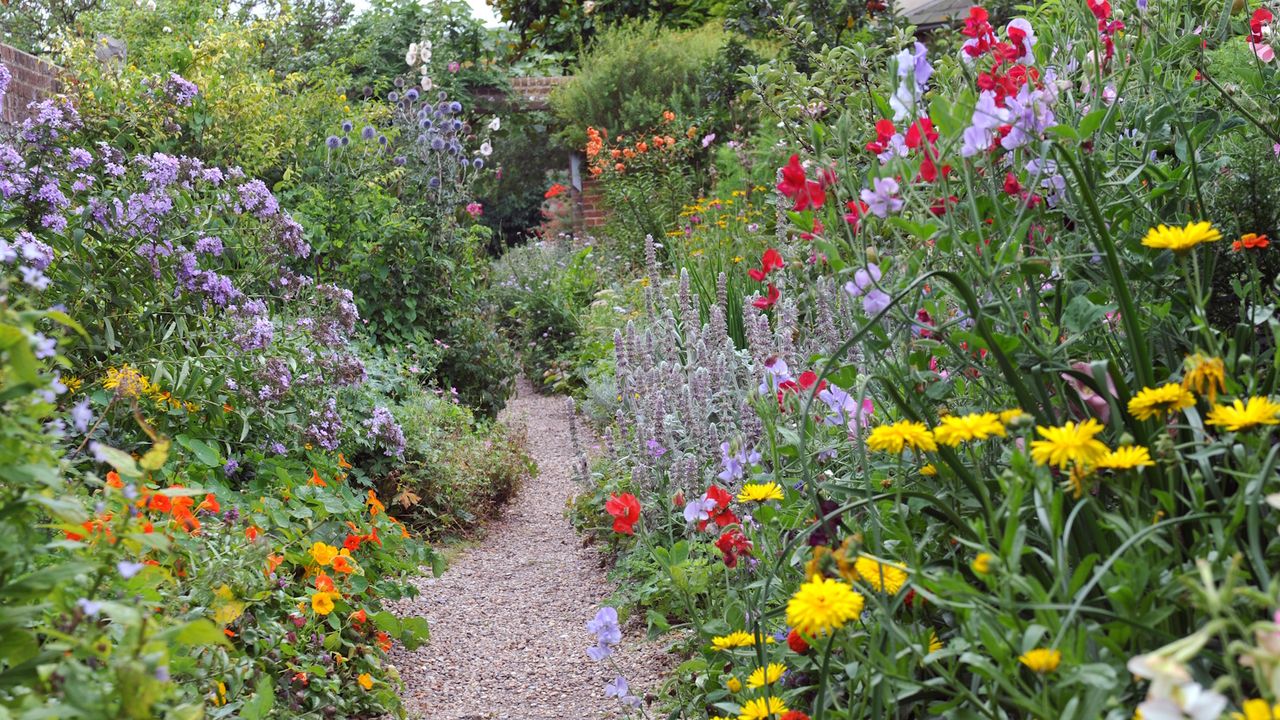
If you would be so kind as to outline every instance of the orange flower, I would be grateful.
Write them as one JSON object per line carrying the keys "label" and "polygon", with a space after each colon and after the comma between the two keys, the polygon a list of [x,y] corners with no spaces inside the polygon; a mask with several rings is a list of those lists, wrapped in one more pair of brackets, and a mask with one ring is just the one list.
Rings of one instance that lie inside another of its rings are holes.
{"label": "orange flower", "polygon": [[327,575],[328,574],[321,570],[314,580],[314,584],[317,590],[323,592],[336,592],[336,586],[331,577]]}
{"label": "orange flower", "polygon": [[378,499],[374,490],[368,490],[367,503],[369,507],[371,517],[375,517],[380,513],[385,511],[385,506]]}
{"label": "orange flower", "polygon": [[674,146],[675,142],[674,138],[669,135],[665,137],[665,141],[666,145],[670,146]]}
{"label": "orange flower", "polygon": [[1248,249],[1266,249],[1269,245],[1269,238],[1265,235],[1260,235],[1253,233],[1246,233],[1238,240],[1233,242],[1232,247],[1233,251],[1239,252]]}
{"label": "orange flower", "polygon": [[373,542],[382,547],[382,542],[378,536],[377,530],[376,526],[372,526],[369,534],[364,536],[363,540],[366,542]]}
{"label": "orange flower", "polygon": [[648,144],[642,141],[636,145],[637,152],[642,153],[646,153],[648,150]]}
{"label": "orange flower", "polygon": [[218,502],[214,493],[208,493],[198,507],[197,510],[207,510],[213,513],[218,513],[221,511],[219,502]]}
{"label": "orange flower", "polygon": [[151,495],[147,503],[147,509],[158,512],[167,513],[172,512],[172,506],[171,499],[167,496],[156,493]]}
{"label": "orange flower", "polygon": [[633,159],[636,155],[635,151],[630,148],[625,148],[622,152],[624,157],[627,159]]}
{"label": "orange flower", "polygon": [[338,466],[343,469],[351,469],[353,466],[345,459],[344,454],[340,452],[338,460]]}
{"label": "orange flower", "polygon": [[236,633],[228,628],[224,628],[223,631],[226,636],[230,638],[236,638]]}
{"label": "orange flower", "polygon": [[283,555],[279,554],[270,554],[266,560],[266,568],[264,574],[268,577],[274,573],[278,567],[282,564],[285,559]]}
{"label": "orange flower", "polygon": [[619,159],[622,155],[622,151],[616,148],[610,151],[611,158],[615,160]]}
{"label": "orange flower", "polygon": [[262,531],[260,528],[250,525],[244,532],[246,538],[251,542],[255,541],[262,535]]}
{"label": "orange flower", "polygon": [[349,619],[354,625],[359,625],[367,622],[367,612],[363,609],[353,612],[349,615]]}
{"label": "orange flower", "polygon": [[347,574],[353,573],[355,571],[355,567],[350,562],[349,558],[343,555],[339,555],[332,560],[332,568],[337,572]]}
{"label": "orange flower", "polygon": [[305,686],[309,684],[307,674],[304,672],[298,672],[293,675],[293,680]]}
{"label": "orange flower", "polygon": [[154,526],[152,522],[148,521],[143,523],[142,530],[144,534],[152,534],[154,531]]}
{"label": "orange flower", "polygon": [[603,172],[603,168],[598,166],[594,166],[590,168],[590,172],[592,176],[600,176]]}
{"label": "orange flower", "polygon": [[625,165],[622,163],[617,163],[614,167],[615,171],[619,172],[623,172],[625,169]]}
{"label": "orange flower", "polygon": [[230,413],[234,411],[234,407],[228,403],[224,403],[223,408],[224,413]]}
{"label": "orange flower", "polygon": [[662,117],[664,122],[671,122],[675,120],[675,115],[671,110],[667,110],[663,112]]}
{"label": "orange flower", "polygon": [[174,511],[172,515],[174,521],[180,525],[188,534],[193,534],[200,530],[201,526],[199,519],[194,516],[188,508],[184,507],[175,507]]}
{"label": "orange flower", "polygon": [[117,489],[121,489],[125,486],[117,472],[113,470],[107,473],[106,480],[108,486]]}
{"label": "orange flower", "polygon": [[343,543],[344,550],[353,551],[358,550],[363,539],[362,536],[354,534],[348,534]]}
{"label": "orange flower", "polygon": [[309,485],[321,487],[327,487],[327,483],[320,477],[317,470],[313,467],[313,474],[308,483]]}
{"label": "orange flower", "polygon": [[378,646],[385,652],[389,652],[392,646],[392,642],[390,637],[386,632],[378,631],[376,635]]}
{"label": "orange flower", "polygon": [[373,685],[373,681],[372,676],[368,673],[363,673],[358,676],[357,682],[363,689],[367,691],[371,689]]}

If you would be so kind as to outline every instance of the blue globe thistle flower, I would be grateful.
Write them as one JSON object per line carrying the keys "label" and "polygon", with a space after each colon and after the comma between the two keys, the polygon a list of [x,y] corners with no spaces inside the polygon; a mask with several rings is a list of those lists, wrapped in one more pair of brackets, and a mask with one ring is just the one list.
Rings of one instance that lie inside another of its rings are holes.
{"label": "blue globe thistle flower", "polygon": [[429,119],[425,119],[425,118],[419,121],[419,127],[425,130],[428,130],[432,128],[432,123]]}
{"label": "blue globe thistle flower", "polygon": [[385,146],[389,143],[388,138],[384,135],[379,135],[378,140],[379,144]]}
{"label": "blue globe thistle flower", "polygon": [[450,111],[455,114],[461,112],[463,108],[462,104],[458,101],[454,101],[450,103]]}
{"label": "blue globe thistle flower", "polygon": [[440,178],[436,177],[432,177],[429,181],[429,187],[435,189],[440,187],[441,183]]}
{"label": "blue globe thistle flower", "polygon": [[388,100],[394,103],[399,101],[399,93],[395,91],[391,91],[388,95]]}
{"label": "blue globe thistle flower", "polygon": [[431,146],[432,150],[439,151],[443,150],[445,147],[445,141],[437,135],[431,141]]}
{"label": "blue globe thistle flower", "polygon": [[438,100],[443,101],[447,99],[447,92],[442,90],[437,93]]}
{"label": "blue globe thistle flower", "polygon": [[463,128],[463,124],[462,120],[454,119],[451,125],[452,129],[456,132]]}
{"label": "blue globe thistle flower", "polygon": [[449,154],[456,156],[460,154],[460,150],[456,145],[451,145],[448,149]]}
{"label": "blue globe thistle flower", "polygon": [[403,156],[396,156],[393,160],[393,164],[397,166],[404,166],[407,161],[407,157]]}
{"label": "blue globe thistle flower", "polygon": [[372,140],[376,135],[376,129],[372,126],[366,126],[361,130],[361,135],[362,139],[367,140]]}
{"label": "blue globe thistle flower", "polygon": [[341,140],[337,136],[331,135],[326,140],[326,144],[328,148],[333,149],[338,148],[341,144]]}
{"label": "blue globe thistle flower", "polygon": [[428,113],[429,108],[424,107],[418,111],[417,116],[419,120],[426,120],[429,116],[429,111]]}
{"label": "blue globe thistle flower", "polygon": [[405,96],[408,101],[413,102],[417,100],[419,96],[417,89],[411,88],[406,92]]}
{"label": "blue globe thistle flower", "polygon": [[394,85],[399,88],[403,88],[405,84],[405,80],[401,77],[396,77],[393,82]]}
{"label": "blue globe thistle flower", "polygon": [[350,140],[350,138],[346,136],[345,136],[341,138],[341,145],[345,147],[349,144]]}
{"label": "blue globe thistle flower", "polygon": [[482,158],[475,158],[472,162],[473,167],[478,170],[483,169],[485,163]]}
{"label": "blue globe thistle flower", "polygon": [[353,130],[353,123],[350,121],[343,121],[341,127],[344,134],[349,133]]}

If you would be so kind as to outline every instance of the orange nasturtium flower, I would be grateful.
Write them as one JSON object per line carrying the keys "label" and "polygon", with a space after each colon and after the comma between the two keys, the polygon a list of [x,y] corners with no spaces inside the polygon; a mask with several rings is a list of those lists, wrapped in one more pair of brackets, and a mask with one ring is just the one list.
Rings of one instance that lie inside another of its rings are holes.
{"label": "orange nasturtium flower", "polygon": [[325,566],[329,565],[338,554],[337,548],[326,543],[320,542],[315,542],[311,548],[310,553],[312,557],[318,565]]}
{"label": "orange nasturtium flower", "polygon": [[353,612],[349,615],[349,619],[353,624],[358,625],[367,622],[367,612],[363,609]]}
{"label": "orange nasturtium flower", "polygon": [[327,487],[327,483],[320,477],[317,470],[313,467],[313,476],[309,479],[308,484],[314,486],[323,487]]}
{"label": "orange nasturtium flower", "polygon": [[391,651],[392,643],[391,638],[386,632],[378,631],[376,635],[378,646],[385,652]]}
{"label": "orange nasturtium flower", "polygon": [[322,616],[327,615],[334,610],[333,593],[325,592],[316,592],[311,599],[311,604],[313,611]]}
{"label": "orange nasturtium flower", "polygon": [[368,673],[363,673],[358,676],[358,682],[361,687],[367,691],[371,689],[373,685],[373,681],[372,676]]}
{"label": "orange nasturtium flower", "polygon": [[262,529],[252,525],[245,529],[244,533],[246,538],[251,542],[256,541],[262,534]]}
{"label": "orange nasturtium flower", "polygon": [[322,571],[315,577],[314,584],[318,591],[332,593],[336,595],[337,593],[336,587],[331,577]]}
{"label": "orange nasturtium flower", "polygon": [[106,480],[108,486],[117,489],[123,489],[124,485],[120,477],[116,471],[113,470],[107,473]]}
{"label": "orange nasturtium flower", "polygon": [[268,556],[266,563],[265,575],[270,577],[283,562],[285,558],[280,554],[273,554]]}
{"label": "orange nasturtium flower", "polygon": [[376,516],[380,513],[385,511],[385,507],[381,501],[377,497],[375,491],[369,489],[367,497],[367,503],[369,506],[371,517]]}
{"label": "orange nasturtium flower", "polygon": [[1269,238],[1265,235],[1260,235],[1253,233],[1243,234],[1240,239],[1232,243],[1232,250],[1238,252],[1248,249],[1266,249],[1269,245]]}
{"label": "orange nasturtium flower", "polygon": [[353,573],[355,571],[355,567],[350,562],[348,556],[344,555],[339,555],[333,559],[332,564],[333,569],[337,572],[347,574]]}
{"label": "orange nasturtium flower", "polygon": [[217,513],[221,512],[220,504],[218,502],[214,493],[207,493],[203,501],[197,506],[197,510],[207,510],[213,513]]}

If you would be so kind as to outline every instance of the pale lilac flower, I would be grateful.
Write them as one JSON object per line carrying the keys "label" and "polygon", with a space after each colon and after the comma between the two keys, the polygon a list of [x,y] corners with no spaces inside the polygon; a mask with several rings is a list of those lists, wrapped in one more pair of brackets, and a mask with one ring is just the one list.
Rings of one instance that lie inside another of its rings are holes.
{"label": "pale lilac flower", "polygon": [[139,573],[146,566],[142,563],[135,562],[124,560],[117,562],[117,569],[122,578],[126,579],[130,579]]}
{"label": "pale lilac flower", "polygon": [[854,275],[854,279],[845,284],[845,290],[852,297],[861,297],[869,290],[873,289],[875,284],[879,282],[883,273],[876,263],[869,263],[865,268],[859,268]]}
{"label": "pale lilac flower", "polygon": [[900,191],[897,181],[892,178],[874,178],[872,188],[862,190],[860,199],[868,204],[868,209],[878,217],[885,218],[890,214],[898,212],[904,206],[904,201],[895,195]]}
{"label": "pale lilac flower", "polygon": [[716,133],[711,133],[704,136],[701,141],[701,145],[704,149],[708,147],[716,140]]}
{"label": "pale lilac flower", "polygon": [[692,525],[709,520],[711,512],[715,510],[717,506],[717,501],[704,494],[701,498],[688,502],[683,510],[683,514],[687,524]]}
{"label": "pale lilac flower", "polygon": [[649,452],[654,458],[660,458],[667,453],[667,449],[660,444],[657,440],[652,438],[647,441],[646,445]]}
{"label": "pale lilac flower", "polygon": [[94,417],[94,413],[90,408],[90,400],[86,398],[71,408],[70,413],[72,424],[76,431],[82,434],[86,432]]}
{"label": "pale lilac flower", "polygon": [[[93,601],[86,598],[81,598],[76,601],[77,605],[86,616],[91,617],[96,617],[101,611],[103,607],[103,602]],[[0,68],[4,68],[1,64]]]}
{"label": "pale lilac flower", "polygon": [[605,685],[605,695],[611,697],[615,697],[624,704],[633,707],[638,707],[642,701],[629,693],[629,685],[624,677],[618,676],[615,680]]}

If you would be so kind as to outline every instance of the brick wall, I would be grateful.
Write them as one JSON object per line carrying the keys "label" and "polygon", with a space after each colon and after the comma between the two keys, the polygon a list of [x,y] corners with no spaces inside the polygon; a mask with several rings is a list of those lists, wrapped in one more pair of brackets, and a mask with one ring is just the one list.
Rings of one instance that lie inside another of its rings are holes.
{"label": "brick wall", "polygon": [[0,62],[7,66],[12,77],[0,111],[0,122],[16,124],[27,117],[26,107],[30,102],[42,99],[58,91],[60,84],[58,77],[62,73],[60,68],[10,46],[0,43]]}
{"label": "brick wall", "polygon": [[603,195],[597,179],[588,175],[582,179],[583,188],[577,199],[579,204],[578,217],[578,231],[588,233],[604,225],[607,218],[607,211],[604,205]]}

